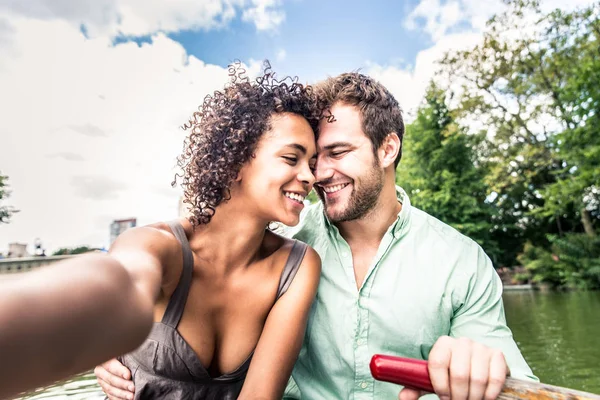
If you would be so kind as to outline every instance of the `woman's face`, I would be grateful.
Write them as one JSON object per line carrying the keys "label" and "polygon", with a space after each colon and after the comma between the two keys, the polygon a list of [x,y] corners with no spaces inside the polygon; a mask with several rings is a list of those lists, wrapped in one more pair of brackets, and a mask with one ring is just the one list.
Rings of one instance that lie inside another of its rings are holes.
{"label": "woman's face", "polygon": [[306,119],[298,115],[290,113],[274,114],[271,118],[271,129],[263,135],[259,141],[255,155],[247,164],[243,166],[238,177],[240,192],[244,197],[250,212],[254,212],[260,217],[267,221],[277,221],[289,226],[296,225],[299,221],[299,216],[304,206],[304,199],[311,190],[315,179],[313,175],[313,171],[316,160],[316,150],[314,133]]}

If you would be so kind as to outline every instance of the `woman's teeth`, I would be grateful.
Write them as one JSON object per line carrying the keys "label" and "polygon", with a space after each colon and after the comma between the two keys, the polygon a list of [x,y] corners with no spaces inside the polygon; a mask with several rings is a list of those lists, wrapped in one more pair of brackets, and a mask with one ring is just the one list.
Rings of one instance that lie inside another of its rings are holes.
{"label": "woman's teeth", "polygon": [[290,192],[284,192],[284,195],[289,198],[301,203],[304,201],[305,197],[296,193]]}

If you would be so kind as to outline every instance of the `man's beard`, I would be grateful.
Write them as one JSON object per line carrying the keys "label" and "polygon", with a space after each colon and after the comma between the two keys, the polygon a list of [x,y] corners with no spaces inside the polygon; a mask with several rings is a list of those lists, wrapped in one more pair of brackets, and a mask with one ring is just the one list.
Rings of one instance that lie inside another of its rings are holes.
{"label": "man's beard", "polygon": [[384,184],[383,172],[376,164],[364,178],[358,181],[359,185],[355,185],[356,179],[353,183],[353,189],[347,202],[347,206],[342,210],[334,214],[330,213],[327,206],[326,200],[323,202],[327,216],[331,222],[336,223],[361,219],[366,215],[374,208],[378,201]]}

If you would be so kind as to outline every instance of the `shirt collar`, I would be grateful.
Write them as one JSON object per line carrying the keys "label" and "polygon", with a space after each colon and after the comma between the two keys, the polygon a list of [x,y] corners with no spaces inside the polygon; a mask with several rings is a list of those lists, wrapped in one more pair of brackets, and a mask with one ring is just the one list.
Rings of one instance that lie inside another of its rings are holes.
{"label": "shirt collar", "polygon": [[[405,230],[410,221],[411,205],[409,197],[401,187],[396,185],[396,193],[398,201],[403,205],[396,219],[387,231],[392,233],[395,238],[399,238]],[[330,233],[334,233],[339,234],[339,230],[327,217],[322,204],[323,210],[323,221],[324,225]]]}

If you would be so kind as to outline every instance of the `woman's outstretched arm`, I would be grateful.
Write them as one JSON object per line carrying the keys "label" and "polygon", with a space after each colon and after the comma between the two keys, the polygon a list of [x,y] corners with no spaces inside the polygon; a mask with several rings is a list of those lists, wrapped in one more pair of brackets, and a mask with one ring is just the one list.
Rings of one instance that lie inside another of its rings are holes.
{"label": "woman's outstretched arm", "polygon": [[162,260],[168,251],[161,243],[165,237],[165,232],[145,227],[132,229],[119,237],[109,254],[83,255],[30,272],[0,277],[0,399],[13,396],[22,391],[35,388],[92,368],[99,363],[117,355],[131,351],[141,344],[151,329],[153,318],[153,307],[160,290],[162,278]]}

